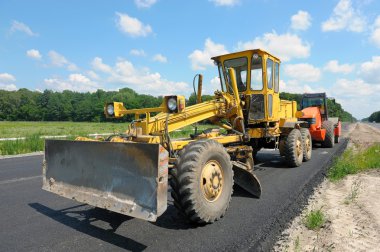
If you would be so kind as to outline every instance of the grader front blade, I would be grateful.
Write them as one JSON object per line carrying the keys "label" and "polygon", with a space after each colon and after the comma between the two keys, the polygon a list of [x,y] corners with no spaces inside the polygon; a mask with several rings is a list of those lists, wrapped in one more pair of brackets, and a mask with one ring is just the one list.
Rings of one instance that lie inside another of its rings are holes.
{"label": "grader front blade", "polygon": [[159,144],[105,142],[77,141],[55,140],[46,140],[45,147],[45,158],[43,170],[43,189],[57,194],[61,196],[91,205],[145,220],[154,221],[167,209],[168,159],[168,152]]}

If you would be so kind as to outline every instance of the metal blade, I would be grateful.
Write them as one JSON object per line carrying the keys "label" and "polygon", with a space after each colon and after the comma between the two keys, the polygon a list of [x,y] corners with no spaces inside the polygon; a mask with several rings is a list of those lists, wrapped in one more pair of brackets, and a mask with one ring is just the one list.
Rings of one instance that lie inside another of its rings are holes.
{"label": "metal blade", "polygon": [[248,170],[244,164],[236,161],[232,161],[234,174],[234,182],[237,184],[242,188],[254,196],[258,198],[260,198],[261,194],[261,185],[257,177],[249,170]]}
{"label": "metal blade", "polygon": [[101,142],[55,140],[45,140],[45,160],[43,170],[43,189],[74,200],[134,217],[150,221],[154,221],[167,209],[168,153],[160,144],[130,143]]}

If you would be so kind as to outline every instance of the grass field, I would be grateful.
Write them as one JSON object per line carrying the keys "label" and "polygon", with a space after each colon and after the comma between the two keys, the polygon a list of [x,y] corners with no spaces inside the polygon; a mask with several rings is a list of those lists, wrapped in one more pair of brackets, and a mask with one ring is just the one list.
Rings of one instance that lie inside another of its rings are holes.
{"label": "grass field", "polygon": [[96,133],[114,133],[123,132],[127,129],[128,125],[127,123],[113,123],[109,122],[103,123],[75,122],[0,122],[0,138],[22,137],[26,137],[34,135],[48,136],[65,135],[84,135]]}
{"label": "grass field", "polygon": [[[44,147],[44,139],[40,136],[57,136],[68,135],[70,140],[78,136],[85,136],[89,134],[116,133],[121,133],[126,131],[128,127],[128,123],[100,123],[78,122],[0,122],[0,138],[14,138],[23,137],[27,138],[14,141],[0,141],[0,155],[11,155],[27,153],[39,151],[43,151]],[[190,133],[194,133],[194,126],[188,126],[178,131],[170,133],[171,137],[174,138],[188,137]],[[197,128],[201,131],[207,128],[216,127],[211,125],[201,125]]]}

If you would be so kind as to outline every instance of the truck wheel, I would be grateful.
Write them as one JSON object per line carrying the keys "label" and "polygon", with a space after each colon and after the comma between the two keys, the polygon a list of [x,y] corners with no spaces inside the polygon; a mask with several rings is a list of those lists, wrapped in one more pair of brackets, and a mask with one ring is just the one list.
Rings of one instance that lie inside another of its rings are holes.
{"label": "truck wheel", "polygon": [[171,178],[170,182],[175,206],[191,221],[199,224],[211,223],[223,217],[226,212],[230,202],[233,189],[233,172],[230,157],[223,146],[219,143],[213,140],[206,139],[196,141],[187,145],[181,152],[177,160],[176,167],[171,173]]}
{"label": "truck wheel", "polygon": [[340,137],[335,135],[335,140],[334,138],[335,142],[334,140],[335,143],[339,143],[340,138],[338,138]]}
{"label": "truck wheel", "polygon": [[285,147],[286,139],[281,139],[279,142],[279,147],[278,145],[280,156],[284,156],[285,154],[285,150],[284,152]]}
{"label": "truck wheel", "polygon": [[326,131],[325,139],[322,143],[322,146],[325,147],[330,148],[334,147],[335,138],[334,137],[334,127],[333,122],[329,121],[324,121],[322,124],[322,128],[327,130]]}
{"label": "truck wheel", "polygon": [[297,167],[301,165],[302,164],[303,156],[303,143],[301,134],[300,130],[296,129],[293,129],[287,137],[287,139],[285,143],[284,152],[285,159],[289,167]]}
{"label": "truck wheel", "polygon": [[303,144],[303,161],[308,161],[311,159],[312,153],[312,140],[309,129],[305,128],[301,128],[300,130],[302,138]]}

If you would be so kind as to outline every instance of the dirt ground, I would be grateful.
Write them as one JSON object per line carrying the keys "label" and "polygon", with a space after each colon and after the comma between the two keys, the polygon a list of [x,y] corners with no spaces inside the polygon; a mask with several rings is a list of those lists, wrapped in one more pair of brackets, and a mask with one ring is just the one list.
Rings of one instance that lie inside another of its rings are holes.
{"label": "dirt ground", "polygon": [[[301,215],[295,218],[288,229],[284,231],[281,238],[274,247],[273,251],[380,251],[380,171],[378,169],[355,175],[350,175],[338,182],[331,182],[326,179],[315,191],[308,204]],[[359,123],[351,125],[346,135],[350,140],[348,147],[359,148],[366,147],[376,142],[380,142],[380,130],[366,124]],[[304,226],[303,221],[306,214],[312,210],[317,210],[321,209],[327,220],[323,227],[318,231],[309,230]]]}

